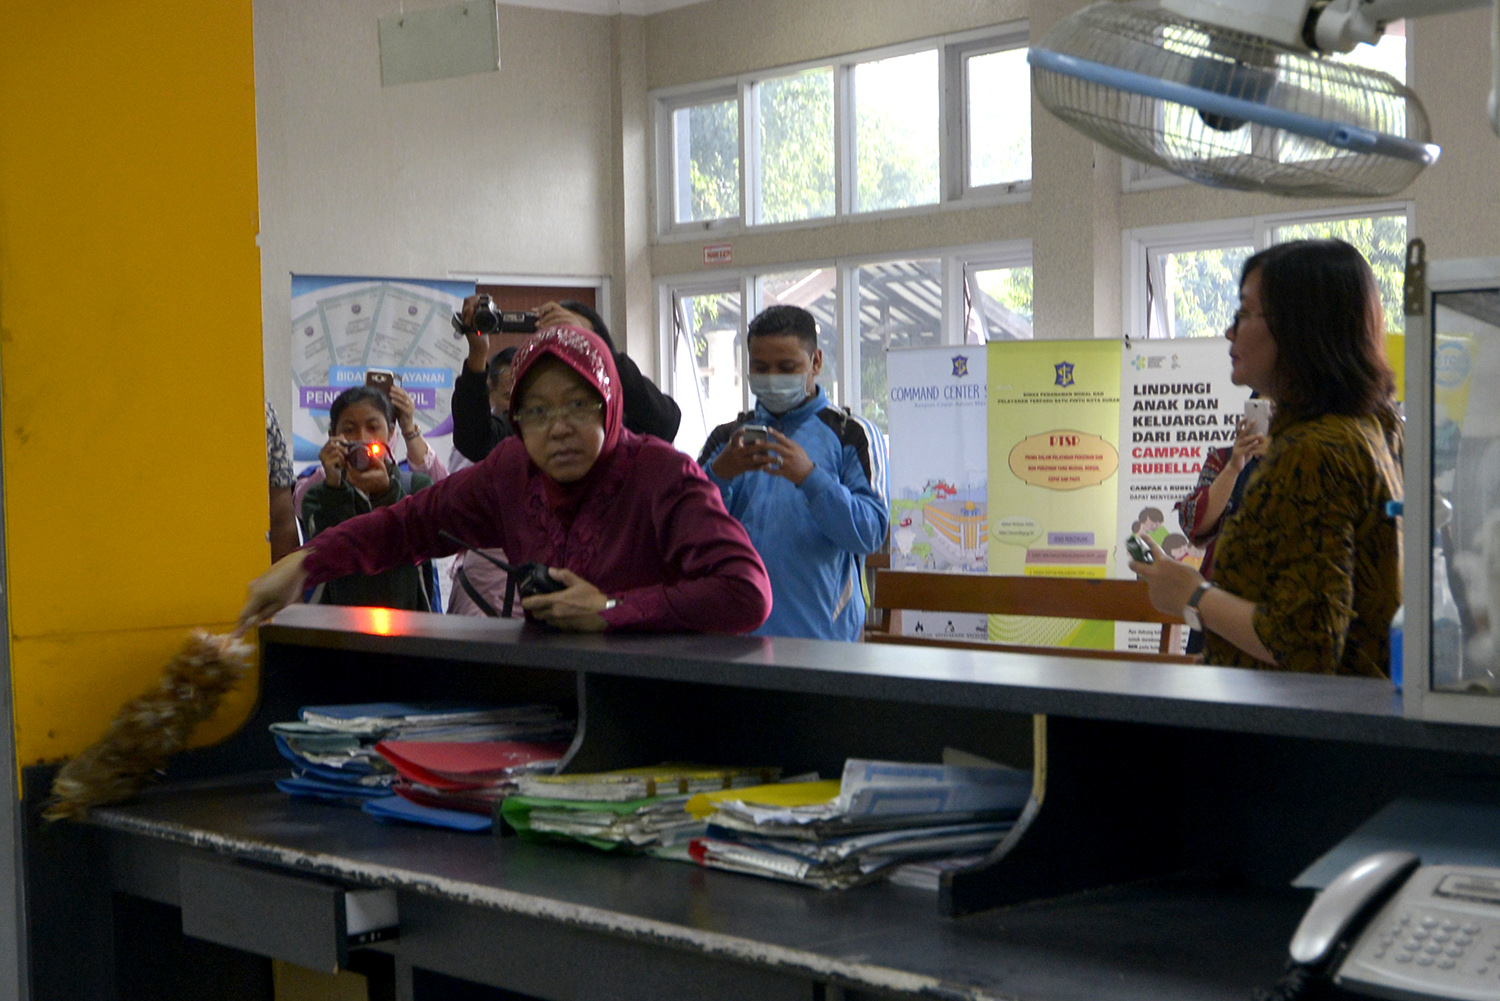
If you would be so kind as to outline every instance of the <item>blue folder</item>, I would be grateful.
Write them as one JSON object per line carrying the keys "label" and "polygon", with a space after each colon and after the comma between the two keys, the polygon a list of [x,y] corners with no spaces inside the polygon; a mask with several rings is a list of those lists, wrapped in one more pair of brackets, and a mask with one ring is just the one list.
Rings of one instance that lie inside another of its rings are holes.
{"label": "blue folder", "polygon": [[399,796],[388,796],[362,803],[362,811],[384,822],[403,822],[470,832],[486,832],[492,830],[493,822],[491,817],[468,812],[440,809],[419,805]]}

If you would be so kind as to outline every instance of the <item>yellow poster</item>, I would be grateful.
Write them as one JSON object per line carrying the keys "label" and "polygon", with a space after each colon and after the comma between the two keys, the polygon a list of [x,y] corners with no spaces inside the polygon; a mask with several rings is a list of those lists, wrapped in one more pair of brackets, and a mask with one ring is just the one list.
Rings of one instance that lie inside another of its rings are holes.
{"label": "yellow poster", "polygon": [[[989,571],[999,575],[1106,577],[1116,518],[1121,355],[1119,342],[1112,340],[1065,341],[993,342],[988,346]],[[1008,643],[1114,649],[1113,622],[993,615],[989,639]]]}

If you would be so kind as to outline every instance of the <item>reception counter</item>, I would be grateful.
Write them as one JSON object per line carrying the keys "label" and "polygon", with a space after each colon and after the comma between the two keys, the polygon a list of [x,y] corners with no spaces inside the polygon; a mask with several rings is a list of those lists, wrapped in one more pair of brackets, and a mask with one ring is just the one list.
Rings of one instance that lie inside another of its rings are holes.
{"label": "reception counter", "polygon": [[[358,609],[293,607],[262,631],[262,693],[253,719],[226,743],[181,755],[162,784],[132,803],[95,811],[89,823],[26,828],[34,997],[269,998],[269,956],[324,969],[336,964],[389,971],[397,998],[784,998],[1241,999],[1278,976],[1287,941],[1310,897],[1288,881],[1387,801],[1405,795],[1487,797],[1500,749],[1494,730],[1407,721],[1387,683],[1187,666],[890,646],[712,636],[570,637],[503,622]],[[836,776],[847,756],[932,761],[951,746],[1036,770],[1043,778],[1022,822],[985,864],[947,878],[939,894],[882,884],[831,893],[674,863],[480,835],[381,825],[354,810],[289,800],[270,785],[284,767],[265,728],[307,704],[438,697],[555,701],[579,716],[572,771],[676,760],[773,765]],[[340,932],[338,902],[347,889],[393,888],[401,917],[397,937],[356,948]]]}

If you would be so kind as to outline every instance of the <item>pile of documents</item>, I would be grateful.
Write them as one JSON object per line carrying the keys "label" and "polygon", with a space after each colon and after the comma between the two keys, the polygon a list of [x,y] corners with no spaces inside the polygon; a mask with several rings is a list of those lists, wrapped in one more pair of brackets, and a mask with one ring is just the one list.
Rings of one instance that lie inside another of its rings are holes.
{"label": "pile of documents", "polygon": [[518,779],[519,793],[506,798],[500,806],[504,821],[524,837],[576,841],[606,850],[628,847],[656,854],[672,854],[669,849],[682,846],[707,830],[704,821],[687,813],[685,804],[698,793],[761,785],[779,777],[779,768],[725,768],[683,764],[663,765],[607,772],[560,775],[523,775]]}
{"label": "pile of documents", "polygon": [[496,803],[517,790],[517,779],[535,772],[553,772],[565,756],[570,744],[566,741],[417,741],[404,739],[381,741],[374,749],[397,773],[390,787],[398,795],[414,803],[435,808],[459,810],[491,817]]}
{"label": "pile of documents", "polygon": [[1001,841],[1031,796],[1032,773],[998,766],[921,764],[850,759],[840,781],[787,783],[698,795],[688,803],[687,811],[709,823],[705,835],[691,841],[690,856],[701,865],[831,889],[846,888],[888,875],[890,869],[912,861],[987,852]]}
{"label": "pile of documents", "polygon": [[278,789],[293,796],[358,806],[379,818],[434,823],[466,829],[489,829],[493,803],[515,787],[516,777],[533,770],[554,770],[567,751],[574,725],[550,705],[502,705],[459,703],[367,703],[303,707],[298,720],[270,725],[278,751],[292,763],[292,776],[277,782]]}

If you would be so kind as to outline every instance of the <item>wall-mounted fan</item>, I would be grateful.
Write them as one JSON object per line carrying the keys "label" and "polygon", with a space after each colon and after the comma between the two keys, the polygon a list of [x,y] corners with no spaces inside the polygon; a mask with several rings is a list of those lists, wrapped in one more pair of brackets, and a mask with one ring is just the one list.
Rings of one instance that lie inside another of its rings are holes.
{"label": "wall-mounted fan", "polygon": [[[1029,51],[1035,91],[1043,106],[1091,137],[1125,155],[1208,185],[1302,196],[1382,196],[1399,192],[1439,155],[1421,101],[1404,84],[1385,73],[1328,59],[1319,53],[1346,51],[1359,42],[1377,40],[1389,20],[1482,6],[1483,0],[1294,0],[1163,0],[1162,10],[1114,2],[1096,3],[1063,20]],[[1500,135],[1500,0],[1495,0],[1495,92],[1491,96],[1492,121]]]}

